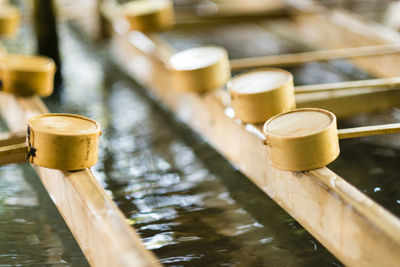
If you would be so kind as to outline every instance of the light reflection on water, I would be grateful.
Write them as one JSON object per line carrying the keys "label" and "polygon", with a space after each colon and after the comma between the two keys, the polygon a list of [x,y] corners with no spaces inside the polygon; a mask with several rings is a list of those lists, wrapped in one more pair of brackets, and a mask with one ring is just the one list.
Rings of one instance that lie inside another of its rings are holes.
{"label": "light reflection on water", "polygon": [[[66,87],[59,100],[51,99],[46,101],[52,111],[71,112],[86,115],[99,121],[103,131],[100,160],[93,170],[96,176],[125,214],[129,223],[133,225],[143,238],[144,245],[153,250],[164,265],[180,265],[201,266],[205,265],[290,266],[335,266],[341,264],[288,215],[231,166],[205,143],[146,97],[140,87],[108,65],[102,50],[97,51],[84,46],[71,35],[68,28],[62,27],[62,47],[65,61],[64,70]],[[371,167],[368,173],[381,178],[391,172],[393,177],[384,181],[362,179],[365,167],[361,165],[356,168],[341,165],[334,170],[340,173],[348,172],[344,177],[356,177],[352,182],[372,196],[379,194],[388,208],[393,208],[393,195],[386,195],[398,172],[392,169],[394,164],[386,159],[392,157],[394,162],[398,157],[398,151],[377,146],[369,147],[362,144],[357,144],[361,151],[374,151],[374,159],[367,160],[368,165],[373,160],[386,161],[388,165]],[[327,72],[331,81],[342,80],[355,74],[350,68],[346,75],[326,70],[329,66],[312,64],[296,70],[301,74],[296,75],[306,83],[319,82]],[[342,147],[343,162],[353,165],[354,146],[348,143]],[[35,244],[42,239],[35,235],[27,235],[28,244]],[[65,252],[57,252],[55,261],[65,262]],[[23,216],[13,216],[13,224],[27,221]],[[13,249],[0,255],[12,258]],[[310,80],[309,73],[315,73],[314,80]],[[46,262],[41,256],[37,256],[38,261]],[[37,229],[31,229],[31,233],[38,233]]]}
{"label": "light reflection on water", "polygon": [[[64,59],[65,89],[59,100],[53,99],[47,101],[52,111],[72,112],[89,116],[99,121],[103,130],[101,154],[99,164],[93,168],[96,176],[126,215],[128,222],[134,226],[141,235],[146,246],[154,251],[164,265],[192,265],[303,266],[338,266],[339,262],[289,216],[232,167],[205,143],[143,95],[141,88],[114,69],[106,67],[103,51],[90,51],[70,35],[69,30],[64,27],[61,34]],[[30,264],[87,264],[68,231],[58,215],[48,216],[56,211],[43,191],[37,197],[27,183],[17,178],[23,175],[31,179],[34,175],[30,168],[10,166],[0,169],[0,212],[2,219],[0,226],[0,262],[7,264],[17,263]],[[399,157],[398,150],[354,141],[342,145],[342,157],[331,166],[345,177],[354,177],[351,182],[368,194],[376,198],[388,208],[394,210],[399,208],[397,170],[393,169]],[[305,67],[295,69],[299,84],[342,80],[351,77],[363,77],[364,73],[360,73],[338,61],[344,74],[339,74],[326,64],[309,64]],[[230,51],[237,56],[244,51],[247,56],[262,50],[262,54],[290,51],[276,44],[277,39],[259,31],[260,36],[253,49]],[[241,26],[242,35],[224,30],[225,34],[217,42],[226,42],[225,47],[236,42],[229,41],[243,35],[243,45],[254,32],[248,30],[247,26]],[[190,41],[179,45],[190,47],[203,38],[180,38]],[[271,38],[274,42],[267,48],[263,45]],[[369,166],[367,179],[365,175],[365,166]],[[353,161],[356,153],[362,160]],[[372,152],[373,158],[364,157]]]}
{"label": "light reflection on water", "polygon": [[294,266],[316,264],[323,266],[331,266],[339,262],[288,215],[204,142],[146,97],[141,88],[109,65],[99,52],[84,46],[71,36],[67,28],[63,28],[63,49],[65,57],[65,77],[69,81],[61,97],[62,107],[55,99],[47,101],[52,111],[73,112],[89,116],[99,121],[102,126],[102,150],[99,162],[93,170],[111,196],[127,217],[128,222],[140,233],[147,248],[152,249],[164,265],[229,265],[238,264],[245,265]]}
{"label": "light reflection on water", "polygon": [[[101,160],[94,170],[104,186],[143,238],[144,244],[155,252],[161,262],[167,265],[181,264],[196,265],[220,265],[229,264],[283,266],[301,266],[312,265],[325,266],[340,265],[335,258],[290,217],[233,168],[204,142],[174,120],[144,95],[138,86],[112,68],[108,68],[101,54],[89,52],[72,38],[65,38],[66,69],[71,71],[65,75],[70,82],[61,98],[63,112],[77,112],[99,120],[103,128]],[[293,68],[298,84],[340,81],[353,78],[364,79],[366,74],[355,69],[344,61],[335,61],[328,64],[312,63],[300,68]],[[384,190],[365,191],[370,195],[389,190],[380,181],[359,179],[360,175],[350,173],[344,177],[352,177],[352,182],[360,188],[378,187]],[[355,147],[343,145],[341,160],[351,156]],[[333,168],[340,174],[350,169],[362,174],[364,165],[355,169],[346,167]],[[383,202],[388,201],[389,208],[393,210],[392,197],[385,196]],[[382,172],[376,167],[371,173],[375,175]],[[81,99],[93,99],[89,103]],[[53,110],[58,111],[60,106],[55,106]],[[368,147],[361,144],[361,150]],[[343,161],[352,164],[348,158]],[[91,69],[93,73],[85,75]]]}
{"label": "light reflection on water", "polygon": [[[86,260],[60,215],[31,167],[27,164],[16,165],[12,164],[0,167],[0,266],[23,266],[42,265],[46,264],[51,265],[73,265],[78,264],[82,266],[88,265]],[[4,132],[5,128],[0,122],[0,130]]]}
{"label": "light reflection on water", "polygon": [[[27,164],[16,165],[12,164],[0,167],[0,266],[42,266],[46,265],[57,266],[89,266],[87,261],[55,206],[50,199],[33,169]],[[2,38],[1,42],[7,49],[8,53],[33,54],[36,49],[35,37],[30,26],[24,21],[17,34],[12,38]],[[0,131],[7,131],[4,123],[0,118]]]}
{"label": "light reflection on water", "polygon": [[[328,167],[397,216],[400,216],[400,179],[400,167],[398,163],[400,156],[400,134],[388,135],[348,140],[340,140],[341,155]],[[231,58],[237,58],[257,56],[257,50],[241,50],[237,43],[245,44],[249,39],[249,33],[252,39],[256,38],[268,44],[262,54],[273,54],[297,51],[302,50],[302,45],[296,45],[295,40],[291,43],[270,34],[265,34],[263,30],[248,23],[240,23],[239,30],[249,32],[245,34],[230,35],[226,33],[221,35],[217,33],[226,31],[235,32],[237,25],[220,26],[192,31],[175,31],[162,34],[163,38],[177,50],[208,44],[217,44],[227,48]],[[346,60],[332,60],[327,63],[313,62],[287,69],[294,74],[294,81],[296,85],[313,84],[372,78],[366,72],[355,67]],[[338,121],[339,128],[353,127],[389,123],[395,123],[400,121],[400,110],[395,108],[390,111],[372,115],[361,114],[354,117]],[[361,106],[369,103],[354,103]],[[377,186],[382,190],[374,190]]]}

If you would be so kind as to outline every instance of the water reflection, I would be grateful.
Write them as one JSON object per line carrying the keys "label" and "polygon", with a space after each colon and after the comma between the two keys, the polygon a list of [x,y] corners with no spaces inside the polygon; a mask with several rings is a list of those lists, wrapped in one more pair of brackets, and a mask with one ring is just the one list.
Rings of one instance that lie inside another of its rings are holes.
{"label": "water reflection", "polygon": [[[15,164],[0,167],[0,266],[26,266],[51,264],[64,265],[73,265],[78,264],[82,266],[88,266],[87,262],[69,230],[31,167],[27,164],[16,165]],[[0,130],[6,130],[1,123]]]}
{"label": "water reflection", "polygon": [[[340,141],[341,153],[338,159],[328,166],[334,171],[394,214],[400,217],[399,192],[400,188],[398,159],[400,151],[400,134],[382,136]],[[307,51],[307,48],[293,40],[289,41],[267,33],[258,26],[247,23],[243,23],[237,25],[221,26],[196,30],[184,31],[175,31],[163,34],[163,38],[169,42],[175,49],[179,50],[212,43],[226,47],[231,58],[239,58],[263,55],[273,55],[279,53]],[[286,69],[293,73],[295,85],[302,85],[366,79],[373,78],[366,72],[357,68],[348,61],[344,60],[332,60],[328,62],[313,62]],[[395,108],[390,111],[372,115],[361,114],[348,119],[339,121],[339,128],[354,127],[360,126],[399,122],[400,110]],[[262,39],[266,44],[261,51],[254,49],[250,52],[239,48],[238,43],[246,44],[249,33],[254,38]],[[240,34],[234,35],[235,29],[239,25],[239,29],[249,29],[248,35]],[[224,31],[223,38],[217,34]],[[378,186],[381,190],[374,191]]]}
{"label": "water reflection", "polygon": [[[68,35],[68,29],[64,27],[63,51],[69,57],[65,61],[65,68],[74,70],[64,74],[70,82],[61,98],[62,106],[53,101],[49,102],[53,111],[69,112],[74,111],[101,121],[103,132],[102,141],[103,145],[99,164],[93,169],[115,201],[127,217],[128,222],[133,225],[142,236],[145,246],[154,251],[162,263],[169,265],[245,265],[294,266],[314,264],[325,266],[339,264],[335,258],[322,247],[298,224],[262,192],[233,168],[201,139],[186,128],[146,96],[141,88],[115,69],[110,64],[102,55]],[[85,79],[86,88],[81,88],[81,79]],[[78,97],[82,99],[91,99],[91,101],[76,101]],[[93,70],[92,74],[85,73]],[[78,60],[82,63],[75,64]]]}
{"label": "water reflection", "polygon": [[[103,128],[102,146],[99,164],[92,168],[96,176],[125,214],[129,223],[133,225],[141,235],[146,246],[154,251],[162,263],[169,265],[205,266],[212,265],[271,266],[338,266],[339,262],[297,223],[255,186],[239,173],[201,139],[186,128],[144,95],[142,88],[111,67],[103,50],[85,46],[64,25],[61,30],[64,59],[65,90],[59,99],[46,100],[52,111],[69,112],[86,115],[99,121]],[[6,219],[0,223],[2,244],[0,248],[8,250],[0,254],[9,263],[69,263],[83,255],[72,249],[76,244],[69,243],[67,253],[59,242],[67,242],[68,238],[58,239],[51,231],[68,232],[60,228],[45,227],[47,220],[58,219],[41,216],[40,210],[47,205],[38,205],[35,196],[25,190],[20,181],[12,181],[20,187],[12,187],[9,182],[0,183],[0,191],[6,196],[1,198],[0,212]],[[391,209],[394,199],[399,207],[397,170],[393,167],[399,156],[398,151],[377,145],[355,143],[343,143],[341,161],[336,161],[332,167],[345,177],[357,177],[351,181],[368,194],[382,197],[381,201]],[[264,54],[291,51],[292,47],[284,47],[277,37],[256,29],[249,32],[250,26],[246,25],[241,28],[243,35],[224,29],[225,36],[219,37],[217,29],[205,40],[228,47],[235,43],[231,39],[243,36],[242,42],[257,36],[256,49],[243,50],[246,56],[253,55],[258,51]],[[310,64],[297,70],[298,83],[311,83],[342,80],[365,74],[347,66],[339,73],[332,64]],[[179,37],[175,32],[174,36],[181,47],[192,46],[202,38]],[[20,177],[19,168],[11,166],[2,170],[0,177]],[[17,193],[24,197],[17,200],[10,196]],[[242,50],[236,49],[231,53],[239,57]],[[365,180],[365,166],[369,166],[368,173],[369,177]],[[14,240],[21,235],[24,245]],[[362,160],[353,161],[355,153]],[[370,152],[374,157],[366,157]],[[30,172],[27,177],[34,176]]]}

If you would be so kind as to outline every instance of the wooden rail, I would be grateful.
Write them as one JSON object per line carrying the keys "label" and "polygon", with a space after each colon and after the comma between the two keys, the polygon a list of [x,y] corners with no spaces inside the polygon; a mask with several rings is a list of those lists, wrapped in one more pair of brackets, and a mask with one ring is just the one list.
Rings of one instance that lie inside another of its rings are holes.
{"label": "wooden rail", "polygon": [[[161,42],[153,38],[154,49],[149,53],[136,49],[124,34],[115,32],[112,43],[112,54],[119,65],[130,75],[145,86],[151,93],[173,111],[176,115],[200,134],[216,149],[234,164],[252,181],[262,190],[282,207],[346,265],[353,266],[396,266],[400,264],[400,258],[397,253],[400,249],[400,220],[366,196],[350,184],[327,168],[306,172],[288,172],[275,169],[271,166],[266,146],[262,145],[263,136],[260,125],[243,124],[227,116],[223,96],[219,91],[202,94],[180,93],[173,90],[169,79],[169,74],[164,64],[166,58],[173,52]],[[141,68],[146,61],[146,72]]]}
{"label": "wooden rail", "polygon": [[[1,151],[1,147],[19,144],[25,142],[26,134],[25,130],[24,132],[14,133],[4,132],[0,133],[0,149]],[[0,159],[0,166],[6,164],[14,162],[24,162],[25,160],[25,153],[24,151],[21,153],[14,154],[8,156],[7,159]]]}
{"label": "wooden rail", "polygon": [[[93,175],[90,169],[74,172],[66,172],[34,166],[44,186],[66,222],[82,250],[91,265],[96,266],[160,266],[154,255],[143,247],[139,237],[127,222],[124,216]],[[35,115],[49,112],[39,98],[16,98],[10,94],[0,93],[0,113],[13,133],[26,132],[27,119]],[[3,138],[4,143],[12,143],[22,139],[20,134],[14,139],[9,137]]]}

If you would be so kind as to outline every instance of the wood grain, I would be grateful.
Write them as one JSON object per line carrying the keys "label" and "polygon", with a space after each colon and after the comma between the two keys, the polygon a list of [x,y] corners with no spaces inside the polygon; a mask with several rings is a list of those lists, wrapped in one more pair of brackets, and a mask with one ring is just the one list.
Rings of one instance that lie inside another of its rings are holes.
{"label": "wood grain", "polygon": [[[153,254],[145,249],[141,243],[140,239],[131,226],[127,224],[125,217],[100,185],[89,169],[73,172],[66,172],[39,167],[34,167],[51,198],[59,210],[89,262],[92,266],[160,266]],[[38,97],[27,98],[16,98],[10,94],[0,93],[0,111],[2,116],[7,123],[11,131],[16,132],[25,130],[27,126],[27,120],[32,116],[49,112]]]}

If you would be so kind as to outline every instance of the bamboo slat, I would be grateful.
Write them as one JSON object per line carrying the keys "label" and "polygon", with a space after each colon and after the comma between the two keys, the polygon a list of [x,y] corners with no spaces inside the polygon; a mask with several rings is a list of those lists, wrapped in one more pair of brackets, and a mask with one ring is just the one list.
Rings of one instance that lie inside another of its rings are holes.
{"label": "bamboo slat", "polygon": [[[326,168],[305,172],[288,172],[275,169],[271,165],[266,147],[262,145],[263,135],[259,126],[250,124],[244,125],[228,117],[225,113],[225,107],[219,91],[200,95],[179,93],[170,88],[168,73],[162,60],[153,55],[140,52],[123,36],[115,33],[113,40],[112,51],[117,62],[125,71],[148,88],[152,94],[172,110],[181,119],[188,124],[235,165],[252,181],[262,190],[279,204],[346,265],[351,266],[395,266],[400,264],[398,253],[400,249],[400,220],[381,207],[333,172]],[[144,55],[147,59],[149,73],[143,73],[135,59],[143,60]],[[157,51],[163,50],[166,55],[169,50],[155,41]]]}
{"label": "bamboo slat", "polygon": [[[93,266],[160,266],[152,253],[146,250],[141,243],[140,239],[131,226],[127,224],[125,217],[100,185],[89,169],[73,172],[68,172],[38,167],[34,167],[51,198],[59,210],[89,262]],[[39,98],[16,98],[8,94],[0,93],[0,112],[12,132],[25,131],[28,117],[49,112]]]}

